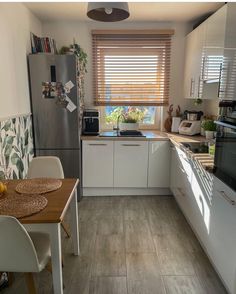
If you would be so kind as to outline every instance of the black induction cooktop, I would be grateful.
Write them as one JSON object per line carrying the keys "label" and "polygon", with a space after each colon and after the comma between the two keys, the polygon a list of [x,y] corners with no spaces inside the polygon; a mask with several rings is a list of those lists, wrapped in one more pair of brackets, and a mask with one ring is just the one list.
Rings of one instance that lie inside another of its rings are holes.
{"label": "black induction cooktop", "polygon": [[181,143],[184,147],[188,149],[194,153],[208,153],[209,151],[208,143],[206,142],[184,142],[182,143]]}

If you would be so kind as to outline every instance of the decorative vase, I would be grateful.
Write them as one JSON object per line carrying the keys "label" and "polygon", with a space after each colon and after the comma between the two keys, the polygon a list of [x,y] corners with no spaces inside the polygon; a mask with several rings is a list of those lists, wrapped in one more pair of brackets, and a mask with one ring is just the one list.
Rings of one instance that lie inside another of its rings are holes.
{"label": "decorative vase", "polygon": [[119,125],[119,129],[122,130],[138,130],[139,128],[139,123],[120,123]]}
{"label": "decorative vase", "polygon": [[207,131],[206,129],[205,133],[206,139],[213,139],[214,137],[214,132],[212,131]]}

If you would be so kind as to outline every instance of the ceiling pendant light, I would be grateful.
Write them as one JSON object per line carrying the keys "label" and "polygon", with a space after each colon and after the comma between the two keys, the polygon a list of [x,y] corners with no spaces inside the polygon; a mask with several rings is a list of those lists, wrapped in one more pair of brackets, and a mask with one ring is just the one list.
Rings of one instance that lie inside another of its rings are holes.
{"label": "ceiling pendant light", "polygon": [[90,18],[94,20],[106,22],[114,22],[123,20],[129,17],[130,13],[129,12],[128,3],[126,2],[90,2],[88,3],[87,16]]}

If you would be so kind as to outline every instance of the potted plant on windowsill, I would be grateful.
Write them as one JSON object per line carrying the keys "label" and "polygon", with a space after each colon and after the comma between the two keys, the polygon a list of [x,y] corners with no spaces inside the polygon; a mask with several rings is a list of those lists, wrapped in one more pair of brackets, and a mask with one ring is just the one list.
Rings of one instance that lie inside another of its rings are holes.
{"label": "potted plant on windowsill", "polygon": [[119,129],[122,130],[138,130],[139,128],[139,122],[143,121],[144,117],[144,113],[140,110],[135,107],[129,107],[128,111],[124,113],[122,113],[121,121],[119,125]]}
{"label": "potted plant on windowsill", "polygon": [[212,139],[214,138],[214,134],[216,131],[216,125],[213,120],[204,120],[203,119],[201,127],[202,125],[202,127],[205,131],[206,140],[207,139]]}
{"label": "potted plant on windowsill", "polygon": [[139,124],[137,120],[137,119],[132,118],[128,117],[124,119],[123,120],[119,125],[120,130],[138,130],[139,128]]}

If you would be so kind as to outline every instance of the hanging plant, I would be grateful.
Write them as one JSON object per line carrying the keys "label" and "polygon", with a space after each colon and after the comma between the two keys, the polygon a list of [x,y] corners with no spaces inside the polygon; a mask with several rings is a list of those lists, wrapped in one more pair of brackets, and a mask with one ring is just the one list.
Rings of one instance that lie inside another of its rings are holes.
{"label": "hanging plant", "polygon": [[76,55],[78,57],[80,65],[80,68],[86,72],[87,72],[87,54],[75,41],[75,39],[73,39],[73,44],[69,45],[69,47],[67,46],[62,46],[60,50],[59,51],[60,54],[65,54],[72,53]]}
{"label": "hanging plant", "polygon": [[198,99],[194,99],[194,105],[197,105],[195,106],[200,105],[201,105],[203,101],[202,100],[201,98],[196,98]]}

